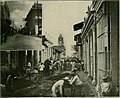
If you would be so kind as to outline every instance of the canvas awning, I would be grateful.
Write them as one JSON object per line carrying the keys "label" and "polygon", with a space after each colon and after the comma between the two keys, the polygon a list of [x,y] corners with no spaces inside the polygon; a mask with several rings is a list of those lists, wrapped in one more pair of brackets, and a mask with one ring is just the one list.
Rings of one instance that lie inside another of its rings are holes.
{"label": "canvas awning", "polygon": [[82,29],[84,22],[79,22],[81,23],[78,23],[74,25],[73,24],[74,31],[76,31],[80,29]]}

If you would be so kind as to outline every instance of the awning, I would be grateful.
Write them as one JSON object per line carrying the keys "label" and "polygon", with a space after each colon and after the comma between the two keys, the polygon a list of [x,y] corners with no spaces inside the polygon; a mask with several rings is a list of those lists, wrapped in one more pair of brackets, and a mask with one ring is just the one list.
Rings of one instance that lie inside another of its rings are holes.
{"label": "awning", "polygon": [[36,50],[41,50],[42,48],[42,39],[38,37],[34,37],[26,35],[16,34],[17,35],[10,36],[8,37],[6,42],[1,45],[1,50],[29,50],[27,49],[31,50],[33,49]]}
{"label": "awning", "polygon": [[81,46],[82,43],[81,38],[81,33],[80,33],[76,35],[74,35],[74,41],[76,41],[76,45],[79,46]]}
{"label": "awning", "polygon": [[75,32],[76,31],[80,29],[82,29],[83,25],[84,22],[79,22],[81,23],[75,24],[73,27]]}
{"label": "awning", "polygon": [[81,33],[74,35],[74,41],[75,41],[81,42]]}

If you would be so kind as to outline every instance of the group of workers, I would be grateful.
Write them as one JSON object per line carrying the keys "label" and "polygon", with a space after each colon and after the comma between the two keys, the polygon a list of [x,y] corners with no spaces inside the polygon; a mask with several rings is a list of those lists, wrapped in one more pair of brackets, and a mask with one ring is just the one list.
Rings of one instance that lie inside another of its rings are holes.
{"label": "group of workers", "polygon": [[82,85],[82,81],[80,79],[78,74],[77,73],[77,68],[74,68],[74,70],[72,70],[70,74],[62,79],[57,81],[52,87],[52,96],[55,97],[59,97],[68,96],[66,95],[65,94],[65,85],[69,85],[68,86],[72,88],[69,90],[71,90],[70,94],[72,94],[69,96],[78,96],[79,98],[80,94],[80,86]]}
{"label": "group of workers", "polygon": [[[52,96],[55,97],[59,96],[60,98],[60,96],[64,97],[62,96],[66,97],[65,92],[66,94],[65,90],[65,86],[66,84],[70,86],[68,87],[71,88],[71,92],[70,90],[69,95],[67,95],[67,97],[70,96],[77,97],[86,96],[83,94],[82,87],[83,87],[82,84],[83,84],[78,74],[78,70],[79,71],[77,68],[73,68],[75,69],[71,70],[71,74],[70,72],[69,75],[60,80],[59,80],[55,83],[54,84],[52,87]],[[92,80],[88,82],[91,82],[94,87],[95,85],[95,91],[96,89],[97,96],[102,97],[104,97],[113,96],[113,90],[112,92],[113,88],[112,81],[110,77],[108,76],[103,76],[102,78],[102,82],[100,84],[96,84],[93,78],[88,73],[87,78],[89,78]],[[114,94],[115,96],[119,96],[119,84],[116,89],[117,89],[115,94]],[[95,96],[94,94],[90,96]]]}
{"label": "group of workers", "polygon": [[[69,97],[67,96],[71,97],[70,96],[76,97],[80,97],[85,95],[82,95],[82,90],[81,92],[82,84],[83,84],[77,73],[78,72],[76,67],[75,69],[71,71],[70,75],[63,78],[64,79],[58,80],[58,81],[54,83],[54,86],[53,84],[51,91],[52,89],[52,96],[54,97],[58,97],[63,96],[61,97],[66,97],[65,92],[66,94],[65,90],[65,86],[66,84],[70,86],[68,87],[71,88],[71,89],[69,93],[70,94],[66,96]],[[107,96],[105,97],[112,96],[112,86],[110,78],[111,77],[105,76],[103,78],[102,76],[102,81],[98,86],[97,84],[95,88],[98,95],[96,95],[100,97],[103,96]],[[94,81],[93,79],[92,83],[95,87]],[[117,90],[117,95],[119,92],[119,90]]]}
{"label": "group of workers", "polygon": [[[72,61],[68,63],[72,66],[71,67],[71,73],[67,76],[61,79],[54,83],[51,89],[52,93],[52,96],[55,97],[60,97],[67,96],[66,94],[65,96],[66,91],[65,93],[65,88],[67,84],[69,89],[70,87],[70,95],[68,95],[69,96],[73,96],[78,97],[83,96],[81,92],[81,87],[83,83],[82,82],[77,72],[81,70],[84,71],[84,61],[79,62],[79,61],[76,62]],[[41,76],[46,75],[50,75],[53,70],[53,68],[59,70],[64,69],[66,69],[62,67],[64,63],[62,63],[58,60],[59,61],[54,62],[50,60],[46,60],[44,63],[40,63],[38,66],[39,70]],[[110,96],[110,94],[112,86],[110,82],[110,79],[107,79],[110,77],[103,77],[102,80],[103,80],[101,84],[100,85],[96,85],[95,81],[93,80],[92,75],[91,77],[88,73],[88,78],[92,79],[91,80],[90,82],[95,86],[96,86],[96,90],[98,94],[98,96]],[[29,64],[28,62],[28,67],[27,69],[28,73],[29,73],[31,66],[30,62]],[[68,62],[67,61],[66,66],[69,67],[67,64]],[[36,73],[38,73],[37,71]]]}

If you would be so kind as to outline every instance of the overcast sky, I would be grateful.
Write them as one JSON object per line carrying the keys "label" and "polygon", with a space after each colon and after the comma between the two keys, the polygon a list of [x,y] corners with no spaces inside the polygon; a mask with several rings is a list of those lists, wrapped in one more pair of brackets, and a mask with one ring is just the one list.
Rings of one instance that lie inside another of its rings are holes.
{"label": "overcast sky", "polygon": [[[65,44],[67,51],[67,55],[71,55],[71,45],[74,45],[75,43],[73,38],[75,34],[79,33],[74,31],[73,30],[73,25],[80,22],[84,20],[84,18],[86,15],[87,8],[91,3],[91,1],[44,1],[42,2],[43,18],[43,23],[42,30],[43,28],[43,33],[49,35],[49,38],[52,38],[54,45],[57,45],[58,41],[58,39],[57,39],[60,33],[62,34],[64,38]],[[9,3],[10,8],[11,12],[11,19],[15,21],[16,26],[18,26],[19,27],[22,23],[22,18],[25,18],[30,9],[34,3],[34,1],[29,1],[25,2],[19,1],[20,2],[15,2]]]}
{"label": "overcast sky", "polygon": [[63,1],[65,2],[61,1],[57,2],[55,1],[51,1],[53,2],[44,2],[43,5],[43,32],[45,32],[49,33],[52,37],[54,43],[57,44],[58,42],[57,38],[61,32],[61,34],[62,34],[64,38],[65,44],[67,51],[67,55],[71,55],[71,45],[74,45],[75,43],[73,37],[74,39],[74,35],[78,33],[78,32],[73,31],[73,25],[80,22],[84,20],[84,18],[86,15],[87,7],[92,3],[89,1]]}

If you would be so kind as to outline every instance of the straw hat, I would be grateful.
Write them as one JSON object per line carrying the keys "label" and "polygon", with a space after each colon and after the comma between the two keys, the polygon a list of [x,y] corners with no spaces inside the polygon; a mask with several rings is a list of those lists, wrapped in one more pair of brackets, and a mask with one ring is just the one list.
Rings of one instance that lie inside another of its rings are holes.
{"label": "straw hat", "polygon": [[105,80],[109,78],[107,76],[103,76],[102,79]]}
{"label": "straw hat", "polygon": [[62,78],[65,80],[69,80],[69,77],[64,77],[66,78]]}
{"label": "straw hat", "polygon": [[77,70],[77,68],[75,68],[71,71],[74,72],[78,71]]}

